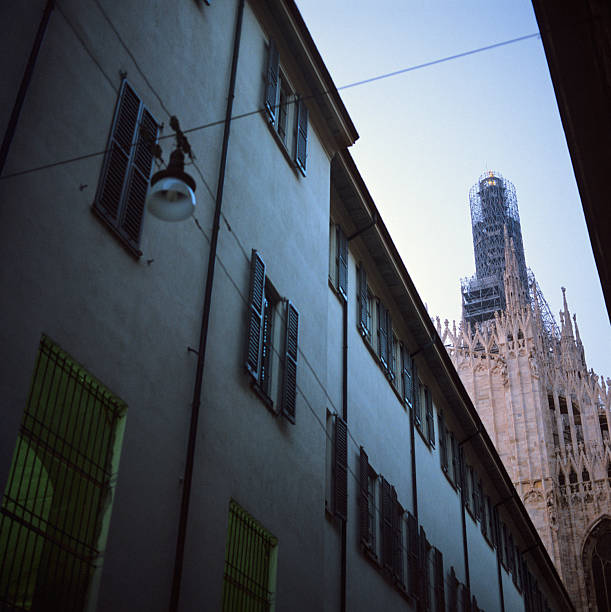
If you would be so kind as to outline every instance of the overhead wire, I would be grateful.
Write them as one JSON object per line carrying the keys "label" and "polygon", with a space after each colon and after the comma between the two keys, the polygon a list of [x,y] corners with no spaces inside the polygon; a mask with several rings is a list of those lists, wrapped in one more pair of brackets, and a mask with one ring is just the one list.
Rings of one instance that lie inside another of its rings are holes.
{"label": "overhead wire", "polygon": [[[443,63],[524,41],[529,39],[541,37],[539,32],[521,36],[447,56],[394,71],[377,75],[337,87],[336,92],[360,86]],[[14,172],[0,176],[0,181],[47,169],[79,161],[107,153],[108,149],[70,158],[24,170]],[[171,115],[161,98],[144,73],[133,55],[108,16],[101,6],[98,0],[93,0],[100,10],[147,85],[158,100],[163,110],[170,116]],[[225,119],[219,119],[182,130],[183,134],[188,134],[225,124]],[[260,107],[253,110],[233,115],[231,121],[242,119],[264,112],[264,108]],[[332,94],[334,90],[326,90],[301,97],[302,102]],[[78,39],[87,51],[91,55],[80,35]],[[158,137],[163,140],[174,136],[170,134]],[[95,62],[106,77],[107,76],[97,61]],[[292,100],[287,104],[295,104],[297,100]]]}

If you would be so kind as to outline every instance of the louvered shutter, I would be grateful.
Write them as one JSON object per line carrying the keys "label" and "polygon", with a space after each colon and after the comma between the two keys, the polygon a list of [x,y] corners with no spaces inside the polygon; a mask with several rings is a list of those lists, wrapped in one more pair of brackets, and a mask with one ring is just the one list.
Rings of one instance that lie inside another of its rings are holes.
{"label": "louvered shutter", "polygon": [[392,320],[391,313],[387,309],[386,316],[387,344],[387,362],[388,366],[387,373],[389,379],[392,380],[394,379],[395,366],[395,352],[394,337],[392,327]]}
{"label": "louvered shutter", "polygon": [[440,549],[434,548],[434,572],[435,608],[436,612],[445,612],[445,587],[444,582],[443,559]]}
{"label": "louvered shutter", "polygon": [[140,237],[146,197],[153,164],[153,146],[157,140],[158,126],[149,112],[142,108],[134,147],[132,151],[132,161],[121,214],[120,229],[130,244],[137,249]]}
{"label": "louvered shutter", "polygon": [[[488,496],[484,496],[482,487],[481,492],[482,497],[481,500],[481,511],[482,509],[481,518],[481,522],[480,526],[482,534],[486,537],[488,537],[489,513],[489,500]],[[481,487],[481,480],[480,485]]]}
{"label": "louvered shutter", "polygon": [[297,125],[295,161],[305,176],[306,171],[307,151],[308,114],[308,110],[302,99],[299,99],[297,103]]}
{"label": "louvered shutter", "polygon": [[344,521],[347,519],[347,450],[347,426],[344,420],[340,417],[336,415],[335,420],[334,443],[334,515]]}
{"label": "louvered shutter", "polygon": [[286,318],[285,353],[282,392],[282,413],[290,422],[295,423],[297,369],[298,343],[298,312],[290,301],[287,301]]}
{"label": "louvered shutter", "polygon": [[367,283],[366,272],[364,266],[361,264],[358,268],[358,302],[359,330],[363,336],[367,336],[369,334],[368,323],[368,311],[369,305]]}
{"label": "louvered shutter", "polygon": [[497,555],[499,555],[499,558],[502,558],[502,546],[500,528],[500,521],[497,507],[496,506],[492,508],[493,522],[493,534],[494,542],[497,548]]}
{"label": "louvered shutter", "polygon": [[421,609],[428,612],[430,609],[430,580],[429,569],[428,550],[429,546],[424,528],[420,526],[419,541],[420,555],[419,553],[420,595]]}
{"label": "louvered shutter", "polygon": [[418,526],[415,517],[410,513],[408,513],[407,523],[408,525],[408,544],[409,542],[408,557],[409,584],[408,586],[409,592],[413,597],[418,597],[419,589],[419,547]]}
{"label": "louvered shutter", "polygon": [[247,370],[257,382],[259,378],[261,332],[263,323],[264,305],[265,265],[257,251],[253,249],[251,256],[250,283],[249,296],[248,321],[245,365]]}
{"label": "louvered shutter", "polygon": [[456,486],[460,486],[460,469],[459,452],[459,448],[458,443],[453,433],[450,431],[450,443],[453,477],[454,482]]}
{"label": "louvered shutter", "polygon": [[481,479],[478,479],[477,484],[476,509],[476,515],[478,519],[481,523],[485,523],[483,501],[483,487]]}
{"label": "louvered shutter", "polygon": [[403,385],[403,398],[406,403],[411,406],[413,403],[413,389],[412,366],[412,359],[405,345],[401,344],[402,375]]}
{"label": "louvered shutter", "polygon": [[417,426],[420,426],[421,422],[421,407],[420,386],[418,376],[418,372],[416,364],[414,359],[412,359],[412,374],[413,396],[413,409],[414,421]]}
{"label": "louvered shutter", "polygon": [[458,483],[463,493],[463,499],[464,503],[468,503],[467,500],[469,494],[466,479],[464,452],[463,448],[457,441],[458,453]]}
{"label": "louvered shutter", "polygon": [[438,426],[439,444],[439,448],[441,467],[444,472],[447,473],[448,467],[448,461],[447,446],[446,433],[442,411],[438,411]]}
{"label": "louvered shutter", "polygon": [[367,547],[371,547],[372,541],[369,525],[369,497],[368,493],[369,471],[369,466],[368,457],[362,446],[360,447],[359,470],[359,482],[360,486],[359,499],[360,519],[359,523],[360,539],[362,544]]}
{"label": "louvered shutter", "polygon": [[346,236],[339,226],[337,226],[337,254],[338,276],[338,290],[347,300],[348,265],[348,244]]}
{"label": "louvered shutter", "polygon": [[382,536],[382,560],[383,566],[392,571],[392,548],[393,534],[392,523],[393,519],[392,514],[393,509],[392,500],[392,489],[390,484],[382,477],[381,481],[382,485],[380,525]]}
{"label": "louvered shutter", "polygon": [[393,521],[392,525],[393,533],[393,573],[396,579],[403,588],[405,585],[405,581],[403,567],[403,520],[404,510],[398,501],[396,492],[393,487]]}
{"label": "louvered shutter", "polygon": [[431,446],[435,446],[434,425],[433,408],[432,399],[432,395],[431,390],[427,388],[425,393],[426,403],[426,411],[427,433],[429,443]]}
{"label": "louvered shutter", "polygon": [[455,570],[453,566],[451,566],[449,578],[449,599],[448,603],[450,612],[456,612],[458,609],[458,589],[459,583],[455,573]]}
{"label": "louvered shutter", "polygon": [[475,516],[476,513],[476,498],[477,496],[475,483],[474,472],[472,466],[468,465],[467,468],[467,481],[468,493],[467,498],[468,506],[471,511]]}
{"label": "louvered shutter", "polygon": [[508,567],[509,571],[513,573],[513,578],[515,583],[515,569],[514,564],[515,554],[513,538],[510,532],[507,539],[508,543]]}
{"label": "louvered shutter", "polygon": [[378,302],[378,354],[380,359],[385,368],[388,364],[387,359],[387,310],[382,302]]}
{"label": "louvered shutter", "polygon": [[264,105],[268,115],[270,122],[274,123],[277,111],[276,105],[279,76],[279,54],[274,40],[270,39],[269,43],[267,75],[266,82]]}

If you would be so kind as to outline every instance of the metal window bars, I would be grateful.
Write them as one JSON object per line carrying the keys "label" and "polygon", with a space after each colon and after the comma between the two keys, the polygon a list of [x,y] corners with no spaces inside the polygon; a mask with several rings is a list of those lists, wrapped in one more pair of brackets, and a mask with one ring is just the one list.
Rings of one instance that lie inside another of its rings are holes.
{"label": "metal window bars", "polygon": [[40,345],[29,397],[20,428],[8,481],[0,510],[0,608],[14,610],[45,609],[82,610],[85,604],[89,585],[99,554],[101,526],[111,492],[111,466],[118,422],[123,415],[126,406],[44,335]]}

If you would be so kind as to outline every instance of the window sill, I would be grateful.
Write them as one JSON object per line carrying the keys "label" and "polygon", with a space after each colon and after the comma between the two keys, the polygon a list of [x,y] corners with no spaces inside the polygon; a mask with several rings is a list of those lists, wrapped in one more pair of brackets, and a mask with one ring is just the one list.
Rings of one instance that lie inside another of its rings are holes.
{"label": "window sill", "polygon": [[270,121],[266,111],[262,110],[261,115],[283,155],[296,176],[301,177],[305,177],[305,174],[297,164],[290,154],[286,144],[279,134],[274,124]]}

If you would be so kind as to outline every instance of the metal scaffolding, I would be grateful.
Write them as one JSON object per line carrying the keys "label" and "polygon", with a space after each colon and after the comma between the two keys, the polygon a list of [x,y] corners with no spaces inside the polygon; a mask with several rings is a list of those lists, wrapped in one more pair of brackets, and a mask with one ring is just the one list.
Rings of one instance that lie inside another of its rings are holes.
{"label": "metal scaffolding", "polygon": [[481,322],[492,318],[495,311],[504,309],[506,305],[503,279],[505,270],[505,244],[504,233],[506,228],[508,238],[513,240],[518,267],[518,274],[527,295],[529,287],[516,195],[514,185],[497,172],[487,170],[469,192],[476,273],[474,277],[460,281],[463,299],[463,316],[469,322]]}

